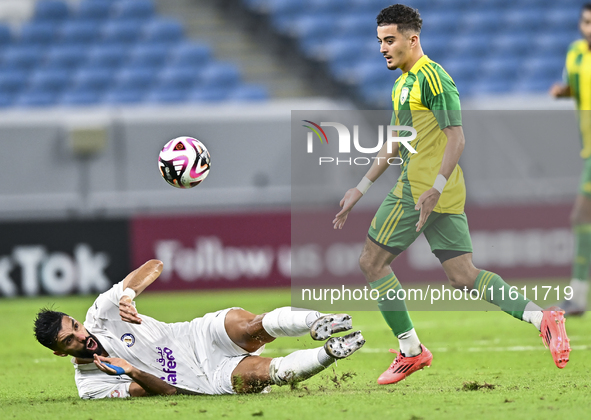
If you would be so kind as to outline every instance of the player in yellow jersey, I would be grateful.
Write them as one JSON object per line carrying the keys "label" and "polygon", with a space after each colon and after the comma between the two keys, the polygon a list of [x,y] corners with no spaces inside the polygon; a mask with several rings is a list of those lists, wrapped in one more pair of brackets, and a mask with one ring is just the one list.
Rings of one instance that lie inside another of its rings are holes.
{"label": "player in yellow jersey", "polygon": [[[459,95],[453,80],[442,67],[424,55],[420,42],[422,20],[418,11],[408,6],[398,4],[383,9],[377,17],[377,37],[388,68],[394,70],[400,68],[403,73],[396,82],[392,91],[393,105],[393,125],[413,126],[418,136],[409,143],[411,147],[393,147],[389,154],[386,143],[377,156],[387,159],[398,155],[405,161],[397,183],[384,200],[371,224],[360,260],[360,266],[371,287],[379,291],[378,306],[386,322],[399,341],[400,351],[392,364],[378,379],[379,384],[388,384],[398,382],[414,372],[431,364],[432,355],[419,340],[403,300],[388,299],[388,291],[398,292],[401,286],[390,266],[395,257],[405,250],[421,233],[425,234],[433,252],[439,259],[452,286],[459,289],[478,290],[482,297],[517,318],[532,323],[542,334],[544,342],[549,346],[556,365],[562,369],[568,361],[570,348],[564,327],[563,311],[558,308],[545,311],[522,295],[514,300],[503,300],[499,293],[492,294],[488,291],[502,289],[508,297],[509,287],[497,274],[475,268],[472,262],[472,247],[466,216],[464,212],[465,188],[462,171],[458,164],[465,142],[462,128]],[[374,159],[374,163],[358,186],[347,191],[340,203],[342,208],[333,221],[334,229],[341,229],[354,205],[385,170],[388,165],[379,165],[380,159]]]}
{"label": "player in yellow jersey", "polygon": [[572,301],[565,301],[563,305],[567,315],[582,315],[586,310],[589,287],[589,271],[591,260],[591,46],[591,2],[583,6],[579,22],[579,27],[584,39],[573,42],[568,51],[566,61],[564,82],[553,85],[550,90],[550,94],[555,97],[574,97],[577,106],[579,119],[582,148],[581,156],[584,160],[584,167],[580,181],[578,194],[571,213],[571,223],[575,238],[575,254],[573,260],[571,286],[574,292]]}

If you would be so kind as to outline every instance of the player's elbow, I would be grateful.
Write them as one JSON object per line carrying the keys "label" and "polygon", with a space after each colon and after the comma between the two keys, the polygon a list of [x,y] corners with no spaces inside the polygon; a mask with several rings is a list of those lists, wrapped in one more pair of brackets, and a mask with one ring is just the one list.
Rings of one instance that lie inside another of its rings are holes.
{"label": "player's elbow", "polygon": [[145,263],[150,267],[150,268],[159,273],[161,273],[163,269],[163,262],[159,260],[156,259],[152,259]]}

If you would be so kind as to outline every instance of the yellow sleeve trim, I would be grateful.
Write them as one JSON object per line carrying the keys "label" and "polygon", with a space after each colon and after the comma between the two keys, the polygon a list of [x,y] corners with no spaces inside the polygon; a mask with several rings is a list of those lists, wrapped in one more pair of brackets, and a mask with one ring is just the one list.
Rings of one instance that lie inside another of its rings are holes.
{"label": "yellow sleeve trim", "polygon": [[434,73],[438,83],[439,88],[439,92],[442,93],[443,91],[441,80],[436,69],[434,68],[429,64],[427,67]]}
{"label": "yellow sleeve trim", "polygon": [[432,92],[433,96],[436,96],[438,93],[434,83],[432,81],[431,76],[427,71],[425,67],[423,67],[420,71],[422,72],[428,82],[429,85]]}

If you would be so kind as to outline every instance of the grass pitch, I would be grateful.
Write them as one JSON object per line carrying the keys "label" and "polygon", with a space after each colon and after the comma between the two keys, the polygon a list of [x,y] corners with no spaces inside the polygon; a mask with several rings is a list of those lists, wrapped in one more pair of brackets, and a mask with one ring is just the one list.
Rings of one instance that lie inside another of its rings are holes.
{"label": "grass pitch", "polygon": [[[283,419],[399,419],[403,420],[434,419],[591,419],[591,316],[568,319],[566,325],[573,349],[569,363],[563,371],[556,367],[533,327],[499,311],[483,312],[416,312],[412,314],[416,329],[422,341],[434,354],[433,366],[396,385],[378,386],[375,380],[394,358],[387,349],[397,346],[379,312],[353,312],[354,328],[361,329],[368,342],[362,350],[294,389],[274,387],[270,394],[256,395],[151,397],[125,400],[114,399],[87,401],[78,399],[73,377],[74,372],[68,358],[58,358],[35,341],[32,332],[33,316],[41,306],[56,302],[55,308],[82,320],[94,297],[33,298],[0,301],[1,336],[0,355],[0,419],[84,419],[101,420],[138,418],[145,419],[247,419],[258,418]],[[168,322],[184,321],[225,307],[240,306],[257,314],[290,303],[290,290],[256,290],[249,291],[196,292],[179,294],[144,294],[136,300],[140,312]],[[278,357],[296,349],[317,347],[318,343],[308,337],[277,339],[268,346],[263,356]]]}

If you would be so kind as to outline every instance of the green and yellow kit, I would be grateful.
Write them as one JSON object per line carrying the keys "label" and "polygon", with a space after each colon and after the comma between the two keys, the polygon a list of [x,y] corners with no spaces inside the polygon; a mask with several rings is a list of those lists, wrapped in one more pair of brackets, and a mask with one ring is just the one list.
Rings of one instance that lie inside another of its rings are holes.
{"label": "green and yellow kit", "polygon": [[578,111],[578,115],[581,143],[581,150],[580,155],[585,161],[584,169],[581,176],[579,188],[579,192],[584,195],[591,198],[591,53],[588,42],[583,39],[573,42],[567,53],[565,69],[565,81],[570,88],[571,94],[575,100]]}
{"label": "green and yellow kit", "polygon": [[[414,209],[421,194],[432,187],[440,169],[448,138],[442,130],[449,126],[462,126],[459,93],[453,80],[441,66],[423,55],[408,72],[402,74],[396,81],[392,90],[393,114],[391,125],[412,126],[417,132],[417,137],[409,143],[418,153],[412,153],[401,143],[399,154],[403,161],[401,174],[395,186],[390,192],[378,210],[369,230],[368,237],[376,244],[394,254],[398,254],[407,248],[421,234],[415,231],[420,212]],[[433,252],[439,257],[444,254],[453,256],[457,253],[473,252],[464,210],[466,192],[462,169],[456,165],[433,211],[422,230],[430,244]],[[398,135],[403,136],[411,133],[402,131]]]}

